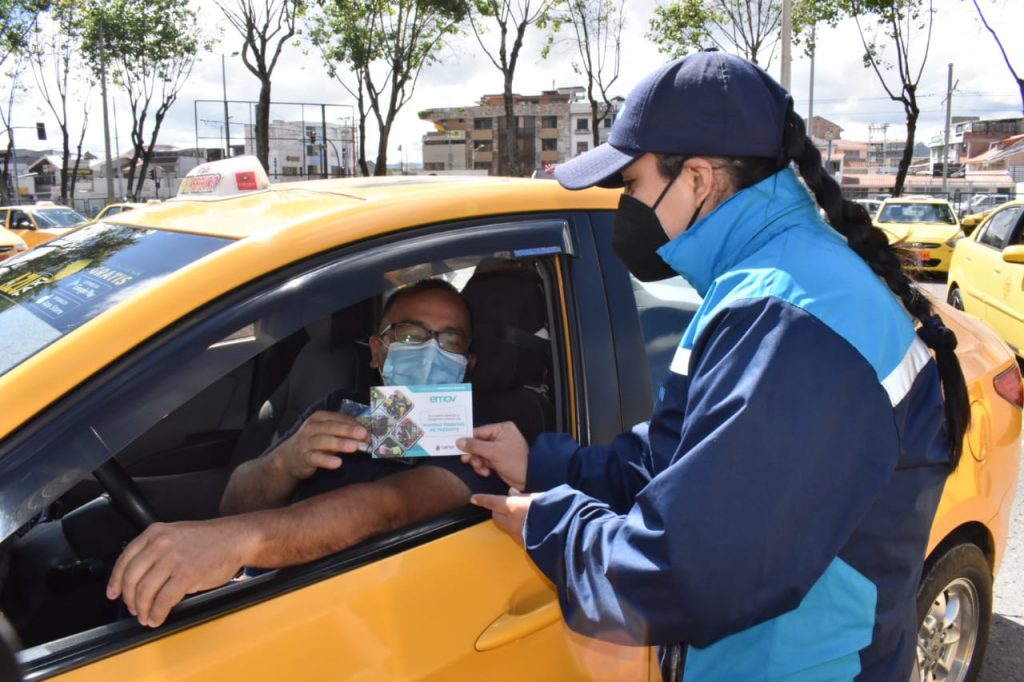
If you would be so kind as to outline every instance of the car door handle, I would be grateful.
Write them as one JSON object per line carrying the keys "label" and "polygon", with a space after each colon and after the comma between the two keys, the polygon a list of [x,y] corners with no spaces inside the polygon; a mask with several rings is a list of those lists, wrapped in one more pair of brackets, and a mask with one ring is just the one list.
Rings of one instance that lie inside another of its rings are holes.
{"label": "car door handle", "polygon": [[523,613],[516,613],[512,611],[505,613],[488,626],[475,643],[475,649],[480,652],[492,650],[518,640],[555,622],[561,618],[561,611],[556,598],[551,598],[537,607]]}

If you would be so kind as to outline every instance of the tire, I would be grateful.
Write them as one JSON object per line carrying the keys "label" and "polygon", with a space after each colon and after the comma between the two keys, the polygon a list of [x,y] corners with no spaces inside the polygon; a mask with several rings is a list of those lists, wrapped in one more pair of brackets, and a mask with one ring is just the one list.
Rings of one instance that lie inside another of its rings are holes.
{"label": "tire", "polygon": [[950,305],[960,311],[964,311],[964,306],[962,294],[959,288],[954,286],[949,290],[947,301]]}
{"label": "tire", "polygon": [[977,677],[983,663],[988,643],[992,612],[992,578],[991,569],[983,553],[976,545],[966,543],[953,546],[928,565],[918,590],[917,607],[919,628],[918,633],[917,661],[921,682],[944,680],[948,682],[973,682]]}

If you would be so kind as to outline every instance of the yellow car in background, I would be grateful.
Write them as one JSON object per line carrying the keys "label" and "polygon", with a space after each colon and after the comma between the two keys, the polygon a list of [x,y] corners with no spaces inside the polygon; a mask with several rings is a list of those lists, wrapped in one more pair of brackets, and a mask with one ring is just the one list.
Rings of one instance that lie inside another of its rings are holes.
{"label": "yellow car in background", "polygon": [[97,214],[94,219],[96,221],[111,217],[118,214],[146,206],[146,203],[134,202],[111,203],[103,207]]}
{"label": "yellow car in background", "polygon": [[0,207],[0,227],[4,227],[21,237],[30,248],[65,234],[76,227],[88,222],[88,218],[70,208],[47,201],[42,201],[34,204]]}
{"label": "yellow car in background", "polygon": [[882,229],[888,236],[890,243],[897,243],[912,254],[913,260],[910,267],[924,271],[948,272],[954,242],[961,230],[959,221],[950,203],[944,199],[927,198],[902,197],[886,199],[882,204],[874,220],[876,226]]}
{"label": "yellow car in background", "polygon": [[1018,356],[1024,357],[1024,199],[1005,203],[991,212],[971,235],[957,241],[948,278],[947,299],[951,305],[972,314],[989,323],[1010,346]]}
{"label": "yellow car in background", "polygon": [[28,249],[26,242],[21,237],[0,226],[0,261],[3,261],[16,255]]}
{"label": "yellow car in background", "polygon": [[[227,475],[238,463],[261,453],[272,431],[310,404],[294,393],[316,396],[369,382],[367,337],[379,332],[381,300],[398,286],[432,275],[453,282],[470,302],[474,320],[474,415],[504,415],[528,434],[550,429],[570,433],[582,443],[607,442],[648,417],[675,347],[701,300],[682,279],[644,284],[632,279],[610,246],[619,192],[597,188],[571,193],[555,182],[479,177],[389,177],[320,180],[271,186],[255,158],[237,157],[193,169],[176,199],[81,228],[0,266],[0,555],[0,608],[13,623],[24,647],[17,656],[31,679],[118,680],[661,680],[652,650],[594,641],[571,632],[562,621],[555,591],[516,543],[470,504],[301,566],[269,571],[186,598],[159,628],[145,628],[104,595],[108,575],[121,547],[150,522],[215,517]],[[1020,459],[1022,384],[1015,358],[987,326],[938,302],[940,313],[957,334],[974,416],[959,467],[946,484],[929,542],[919,597],[921,662],[930,670],[946,665],[954,681],[982,663],[991,617],[993,577],[1004,554]]]}

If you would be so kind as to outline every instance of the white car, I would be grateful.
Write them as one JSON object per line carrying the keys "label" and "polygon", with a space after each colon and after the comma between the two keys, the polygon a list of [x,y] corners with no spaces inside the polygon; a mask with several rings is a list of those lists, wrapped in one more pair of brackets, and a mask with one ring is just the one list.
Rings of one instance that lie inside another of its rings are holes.
{"label": "white car", "polygon": [[875,199],[855,199],[854,202],[865,207],[872,219],[876,216],[879,208],[881,207],[882,201]]}

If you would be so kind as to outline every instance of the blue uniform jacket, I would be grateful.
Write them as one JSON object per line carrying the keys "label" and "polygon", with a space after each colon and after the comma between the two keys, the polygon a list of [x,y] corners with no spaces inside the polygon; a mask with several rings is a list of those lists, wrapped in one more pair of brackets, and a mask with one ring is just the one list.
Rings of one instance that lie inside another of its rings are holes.
{"label": "blue uniform jacket", "polygon": [[607,639],[644,644],[689,643],[684,672],[687,682],[714,680],[907,680],[916,644],[915,596],[931,524],[950,465],[937,369],[910,316],[886,286],[819,215],[817,205],[792,170],[786,169],[735,195],[659,251],[662,258],[696,288],[705,300],[684,334],[650,421],[617,437],[611,444],[581,447],[565,434],[543,434],[529,453],[527,489],[549,492],[533,501],[523,533],[534,563],[556,584],[565,619],[574,630]]}

